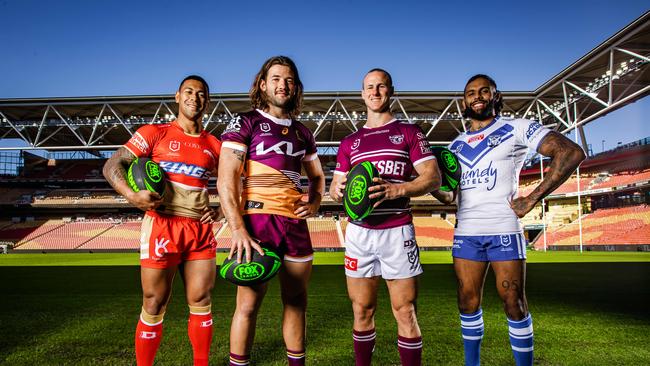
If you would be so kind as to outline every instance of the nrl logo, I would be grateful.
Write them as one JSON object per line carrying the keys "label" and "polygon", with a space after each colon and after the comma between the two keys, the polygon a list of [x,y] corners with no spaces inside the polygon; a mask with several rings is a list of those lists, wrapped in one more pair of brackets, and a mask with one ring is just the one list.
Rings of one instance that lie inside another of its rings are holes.
{"label": "nrl logo", "polygon": [[270,130],[270,125],[266,122],[262,122],[264,123],[261,123],[260,127],[262,132],[269,132]]}
{"label": "nrl logo", "polygon": [[499,145],[501,141],[501,135],[496,135],[494,136],[489,136],[488,139],[488,146],[491,147],[495,147]]}
{"label": "nrl logo", "polygon": [[502,246],[506,247],[510,245],[511,244],[510,237],[511,236],[505,235],[501,235],[500,238]]}
{"label": "nrl logo", "polygon": [[169,149],[174,152],[177,152],[180,148],[180,142],[178,141],[170,141]]}
{"label": "nrl logo", "polygon": [[402,143],[404,139],[404,135],[402,133],[401,135],[397,135],[389,136],[389,140],[394,144],[398,145]]}

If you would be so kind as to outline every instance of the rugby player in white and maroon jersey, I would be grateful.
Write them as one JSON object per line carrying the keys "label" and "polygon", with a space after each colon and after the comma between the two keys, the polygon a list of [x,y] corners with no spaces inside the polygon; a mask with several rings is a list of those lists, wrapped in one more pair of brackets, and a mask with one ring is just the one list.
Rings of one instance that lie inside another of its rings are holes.
{"label": "rugby player in white and maroon jersey", "polygon": [[[209,104],[209,88],[204,79],[192,74],[182,81],[174,98],[179,106],[179,114],[176,120],[168,124],[143,126],[137,130],[130,140],[107,161],[103,170],[104,175],[113,188],[132,204],[145,212],[140,239],[141,282],[143,293],[143,302],[135,336],[136,365],[152,365],[162,338],[163,319],[170,296],[174,277],[178,268],[182,268],[186,299],[189,306],[188,334],[194,354],[194,366],[207,366],[212,338],[211,293],[216,273],[215,253],[216,243],[213,233],[212,224],[219,217],[218,212],[210,208],[207,188],[209,177],[216,175],[221,144],[218,139],[203,129],[202,118]],[[162,197],[156,193],[144,189],[136,193],[126,184],[126,171],[133,160],[141,157],[148,157],[160,165],[165,174],[168,183]]]}
{"label": "rugby player in white and maroon jersey", "polygon": [[377,304],[377,290],[380,277],[384,278],[388,287],[393,314],[398,324],[398,349],[402,365],[421,365],[422,339],[416,315],[416,301],[418,289],[417,277],[422,271],[409,202],[411,197],[427,194],[441,185],[437,163],[430,150],[429,143],[419,126],[395,119],[390,110],[390,100],[394,92],[391,75],[383,69],[372,69],[364,76],[362,87],[362,96],[367,108],[367,121],[363,128],[345,138],[341,143],[337,157],[337,164],[329,194],[334,200],[341,202],[346,180],[345,175],[355,165],[367,160],[377,167],[381,178],[375,178],[370,197],[379,199],[371,215],[360,221],[353,221],[347,227],[345,235],[345,269],[349,296],[352,302],[354,318],[353,331],[355,362],[357,366],[370,366],[376,337],[374,315]]}

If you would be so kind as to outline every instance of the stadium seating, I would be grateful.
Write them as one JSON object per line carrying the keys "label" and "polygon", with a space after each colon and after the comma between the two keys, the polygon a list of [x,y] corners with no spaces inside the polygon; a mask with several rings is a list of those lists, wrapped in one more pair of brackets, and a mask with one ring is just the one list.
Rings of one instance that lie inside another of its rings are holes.
{"label": "stadium seating", "polygon": [[452,223],[446,220],[444,220],[438,217],[414,217],[414,223],[418,245],[421,247],[451,247],[453,238],[453,234],[454,228]]}
{"label": "stadium seating", "polygon": [[35,220],[33,221],[28,221],[20,223],[16,223],[5,227],[0,230],[0,240],[13,242],[19,245],[33,238],[39,237],[63,225],[62,220]]}
{"label": "stadium seating", "polygon": [[[650,207],[643,205],[621,208],[601,209],[582,217],[583,244],[598,245],[641,244],[646,244],[650,242]],[[571,223],[547,232],[547,245],[577,245],[579,241],[579,223],[577,220]],[[535,243],[536,248],[542,248],[543,241],[540,237]]]}
{"label": "stadium seating", "polygon": [[134,250],[139,249],[139,243],[141,222],[137,221],[132,221],[115,225],[108,230],[84,243],[84,244],[77,248],[81,250],[110,250],[115,249]]}
{"label": "stadium seating", "polygon": [[342,247],[344,243],[340,243],[336,226],[336,222],[330,218],[311,218],[307,220],[307,222],[309,228],[312,244],[314,248],[333,248]]}
{"label": "stadium seating", "polygon": [[615,174],[600,180],[601,181],[595,183],[590,189],[598,189],[618,187],[624,187],[631,184],[638,183],[646,182],[650,181],[650,168],[640,172],[623,172]]}
{"label": "stadium seating", "polygon": [[36,236],[30,239],[26,238],[18,244],[16,250],[70,250],[79,248],[83,244],[102,234],[114,226],[116,224],[109,222],[101,222],[92,221],[88,222],[75,222],[59,226],[45,233],[44,235]]}

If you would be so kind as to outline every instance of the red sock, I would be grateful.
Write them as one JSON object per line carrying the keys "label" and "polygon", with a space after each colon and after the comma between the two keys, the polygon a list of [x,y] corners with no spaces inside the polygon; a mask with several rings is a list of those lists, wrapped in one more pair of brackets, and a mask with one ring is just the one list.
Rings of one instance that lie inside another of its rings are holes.
{"label": "red sock", "polygon": [[402,366],[421,366],[422,350],[422,337],[409,338],[398,336],[398,348]]}
{"label": "red sock", "polygon": [[353,330],[353,335],[355,358],[355,366],[370,366],[375,345],[376,333],[374,328],[366,331],[359,331]]}
{"label": "red sock", "polygon": [[196,314],[190,313],[188,323],[188,335],[193,348],[194,360],[194,366],[208,366],[208,362],[213,332],[213,326],[212,315],[211,313],[203,314]]}
{"label": "red sock", "polygon": [[161,341],[163,332],[162,321],[152,325],[145,324],[140,318],[136,328],[135,341],[136,360],[138,366],[148,366],[152,365]]}

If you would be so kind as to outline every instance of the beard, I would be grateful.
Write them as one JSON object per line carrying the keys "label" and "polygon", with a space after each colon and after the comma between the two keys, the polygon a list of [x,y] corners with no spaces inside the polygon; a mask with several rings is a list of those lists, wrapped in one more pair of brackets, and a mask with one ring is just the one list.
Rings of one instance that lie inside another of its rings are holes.
{"label": "beard", "polygon": [[289,96],[291,97],[285,99],[277,98],[272,93],[271,95],[267,94],[266,97],[267,103],[274,106],[282,109],[286,111],[288,111],[294,108],[294,100],[293,96]]}
{"label": "beard", "polygon": [[466,107],[463,113],[463,117],[479,121],[483,121],[491,118],[495,116],[494,109],[495,105],[495,101],[493,97],[480,112],[475,112],[470,106]]}

